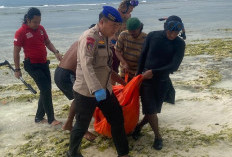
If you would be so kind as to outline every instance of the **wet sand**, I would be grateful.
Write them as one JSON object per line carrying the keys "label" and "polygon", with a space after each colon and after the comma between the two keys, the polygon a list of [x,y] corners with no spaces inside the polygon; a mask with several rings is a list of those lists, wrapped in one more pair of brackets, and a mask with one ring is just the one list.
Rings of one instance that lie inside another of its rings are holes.
{"label": "wet sand", "polygon": [[[171,75],[176,92],[176,105],[164,104],[162,112],[159,116],[160,129],[164,140],[164,146],[161,151],[157,151],[151,148],[153,142],[154,136],[150,128],[147,124],[142,131],[142,137],[135,142],[129,135],[130,153],[132,157],[162,157],[185,156],[192,157],[199,156],[222,157],[230,157],[232,153],[232,75],[231,71],[232,63],[232,56],[231,39],[219,40],[213,40],[193,41],[187,44],[186,55],[180,68],[175,74]],[[14,79],[11,72],[6,68],[1,68],[0,101],[0,156],[18,156],[16,157],[25,156],[49,156],[53,157],[64,156],[68,148],[69,138],[69,132],[61,130],[61,126],[53,128],[47,124],[35,124],[34,120],[37,104],[37,96],[32,95],[29,91],[24,90],[24,86],[18,80]],[[112,140],[98,135],[97,139],[93,143],[89,142],[84,139],[82,146],[82,152],[85,157],[103,157],[116,156],[116,152]],[[53,102],[57,119],[65,122],[71,101],[67,100],[57,88],[53,80]],[[52,60],[52,76],[54,72],[55,60]],[[32,83],[31,79],[26,75],[24,75],[26,80]],[[93,126],[91,125],[89,130],[93,131]]]}

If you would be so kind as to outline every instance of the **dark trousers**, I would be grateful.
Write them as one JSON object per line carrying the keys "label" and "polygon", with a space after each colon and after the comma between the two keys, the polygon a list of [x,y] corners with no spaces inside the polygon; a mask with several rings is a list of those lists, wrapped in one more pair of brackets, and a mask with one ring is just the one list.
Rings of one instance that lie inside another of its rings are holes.
{"label": "dark trousers", "polygon": [[111,95],[107,94],[107,99],[102,101],[98,103],[95,97],[87,97],[80,94],[76,92],[74,92],[74,100],[76,101],[75,105],[76,109],[76,122],[71,132],[70,140],[70,144],[69,151],[72,156],[75,156],[77,153],[83,137],[88,128],[93,114],[96,107],[97,106],[100,108],[109,123],[110,123],[111,127],[111,131],[113,139],[118,155],[120,156],[128,154],[129,151],[127,138],[125,132],[124,126],[124,122],[122,110],[117,99],[114,94]]}
{"label": "dark trousers", "polygon": [[34,64],[30,63],[30,60],[25,60],[24,63],[24,68],[29,74],[33,79],[37,85],[40,91],[40,95],[38,103],[38,106],[35,119],[35,122],[38,122],[42,120],[46,113],[48,121],[49,125],[50,124],[54,121],[54,114],[52,101],[51,86],[51,77],[49,67],[49,61],[46,63],[38,63]]}

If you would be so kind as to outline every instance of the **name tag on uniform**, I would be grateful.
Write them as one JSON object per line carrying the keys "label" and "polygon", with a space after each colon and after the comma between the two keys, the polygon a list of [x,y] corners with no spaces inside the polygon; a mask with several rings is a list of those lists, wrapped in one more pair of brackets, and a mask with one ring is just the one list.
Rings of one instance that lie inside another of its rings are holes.
{"label": "name tag on uniform", "polygon": [[98,43],[98,48],[105,48],[106,47],[105,42],[104,40],[100,40]]}

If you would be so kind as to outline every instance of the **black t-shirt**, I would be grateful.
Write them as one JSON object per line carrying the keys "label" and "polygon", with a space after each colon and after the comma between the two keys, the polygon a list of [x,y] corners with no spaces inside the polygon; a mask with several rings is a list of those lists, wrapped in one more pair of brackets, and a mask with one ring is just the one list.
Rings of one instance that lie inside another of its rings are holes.
{"label": "black t-shirt", "polygon": [[179,37],[177,37],[173,40],[169,40],[166,36],[166,35],[165,31],[153,31],[148,34],[144,44],[144,46],[140,57],[138,70],[138,74],[140,74],[144,71],[149,70],[151,69],[155,77],[166,77],[171,73],[178,70],[179,66],[181,63],[184,56],[185,47],[185,43],[184,40]]}

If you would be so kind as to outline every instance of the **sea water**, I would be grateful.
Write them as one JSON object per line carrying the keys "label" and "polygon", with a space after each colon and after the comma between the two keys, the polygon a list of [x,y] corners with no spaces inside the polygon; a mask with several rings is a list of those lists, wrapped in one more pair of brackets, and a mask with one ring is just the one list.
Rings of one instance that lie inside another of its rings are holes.
{"label": "sea water", "polygon": [[[85,30],[92,24],[98,22],[98,15],[104,5],[109,5],[117,8],[121,0],[38,0],[0,0],[0,63],[6,59],[12,62],[13,60],[13,42],[15,31],[21,26],[23,18],[29,7],[36,7],[40,9],[42,13],[42,19],[41,23],[45,28],[51,40],[55,46],[60,52],[65,53],[68,48],[73,42],[77,40],[81,33]],[[135,8],[132,13],[132,17],[138,17],[144,24],[144,32],[148,33],[151,31],[163,29],[163,22],[157,21],[161,17],[166,17],[172,15],[177,15],[181,17],[184,23],[187,37],[187,41],[196,39],[215,38],[220,38],[231,37],[232,33],[219,30],[232,29],[232,0],[150,0],[140,0],[139,6]]]}

